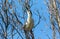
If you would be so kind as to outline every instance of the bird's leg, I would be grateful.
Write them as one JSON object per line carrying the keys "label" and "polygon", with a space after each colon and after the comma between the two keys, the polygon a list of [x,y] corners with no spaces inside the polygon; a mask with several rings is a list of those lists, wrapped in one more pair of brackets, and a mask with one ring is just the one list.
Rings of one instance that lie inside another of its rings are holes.
{"label": "bird's leg", "polygon": [[32,39],[34,39],[34,35],[32,30],[30,31]]}
{"label": "bird's leg", "polygon": [[30,39],[28,31],[24,30],[26,38],[26,39]]}

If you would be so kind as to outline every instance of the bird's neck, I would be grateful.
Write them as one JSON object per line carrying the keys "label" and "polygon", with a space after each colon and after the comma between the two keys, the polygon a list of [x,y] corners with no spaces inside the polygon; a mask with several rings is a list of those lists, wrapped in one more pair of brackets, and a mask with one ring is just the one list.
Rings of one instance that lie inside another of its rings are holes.
{"label": "bird's neck", "polygon": [[32,17],[30,12],[27,12],[28,17],[27,18],[28,23]]}
{"label": "bird's neck", "polygon": [[30,11],[27,11],[28,18],[31,18],[32,16]]}
{"label": "bird's neck", "polygon": [[31,18],[31,14],[28,13],[28,18]]}

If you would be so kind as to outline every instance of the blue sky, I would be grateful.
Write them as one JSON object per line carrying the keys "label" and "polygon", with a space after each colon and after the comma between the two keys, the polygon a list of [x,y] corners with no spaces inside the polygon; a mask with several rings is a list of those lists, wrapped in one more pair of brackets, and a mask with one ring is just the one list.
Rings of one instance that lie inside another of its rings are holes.
{"label": "blue sky", "polygon": [[[36,23],[38,20],[38,16],[37,16],[33,13],[38,13],[34,10],[36,9],[39,10],[40,13],[39,13],[41,17],[40,22],[34,29],[33,34],[34,32],[35,39],[41,39],[39,38],[44,39],[49,39],[48,37],[49,35],[50,39],[53,39],[52,38],[52,30],[49,28],[51,27],[50,18],[48,17],[50,17],[47,7],[44,3],[44,0],[33,0],[34,5],[30,8],[32,12],[35,24],[36,24]],[[16,5],[12,7],[14,8],[15,6],[16,8],[16,14],[20,16],[23,16],[22,12],[23,13],[24,13],[22,9],[22,6],[20,2],[19,4],[17,0],[13,0],[16,2],[12,5]],[[14,39],[17,39],[18,35],[17,33],[14,37]],[[24,20],[20,18],[18,19],[20,19],[23,24],[24,22]],[[57,35],[59,34],[57,33],[56,33]],[[9,1],[10,1],[11,0],[9,0]],[[44,20],[44,18],[45,18],[45,19]],[[22,33],[21,34],[22,36]],[[59,39],[59,38],[58,37],[58,39]]]}
{"label": "blue sky", "polygon": [[[46,5],[44,4],[44,0],[35,0],[37,1],[33,0],[34,5],[31,7],[32,12],[33,12],[33,16],[35,23],[35,25],[38,20],[38,16],[35,16],[34,13],[38,13],[34,11],[36,10],[34,9],[38,9],[40,13],[41,17],[42,15],[40,23],[35,29],[34,27],[34,33],[35,39],[41,38],[42,39],[47,39],[49,38],[45,35],[48,34],[51,39],[52,35],[52,30],[51,32],[50,27],[49,29],[50,26],[49,21],[50,23],[49,19],[50,21],[49,16],[49,15]],[[20,13],[21,13],[20,15],[22,16],[22,9],[21,10],[22,5],[21,7],[19,3],[18,4],[16,0],[17,12]],[[47,22],[48,25],[46,25]],[[23,21],[22,19],[21,21]],[[45,19],[44,20],[44,18],[45,18]],[[18,15],[19,15],[19,14],[18,14]],[[49,26],[49,27],[48,27],[48,26]]]}
{"label": "blue sky", "polygon": [[[35,25],[38,20],[38,16],[34,15],[34,13],[37,13],[35,10],[36,9],[39,10],[40,13],[41,19],[40,19],[40,24],[36,26],[36,28],[35,27],[33,32],[34,32],[35,39],[38,39],[41,38],[41,39],[48,39],[48,37],[45,35],[48,34],[50,38],[52,37],[52,30],[49,28],[50,27],[50,23],[49,23],[50,21],[49,21],[50,19],[49,19],[49,14],[46,5],[44,4],[44,0],[33,0],[33,2],[34,3],[33,6],[30,8],[33,14],[33,18],[34,18]],[[13,4],[14,6],[13,6],[13,9],[14,9],[14,7],[16,7],[16,14],[20,16],[23,16],[23,14],[22,13],[24,13],[22,9],[22,5],[20,3],[19,4],[17,0],[13,0],[15,3]],[[17,39],[18,36],[17,36],[18,34],[17,34],[14,36],[14,39]],[[24,23],[24,20],[20,18],[19,19],[21,20],[22,23]],[[10,12],[13,10],[11,9]],[[46,24],[48,24],[47,26]],[[9,0],[10,3],[10,0]],[[46,18],[44,19],[44,18]],[[49,27],[48,27],[49,26]]]}
{"label": "blue sky", "polygon": [[[35,8],[39,9],[40,14],[42,17],[40,23],[34,30],[35,39],[41,38],[42,39],[47,39],[49,38],[45,35],[48,34],[51,39],[52,35],[52,30],[51,32],[50,27],[49,29],[50,26],[49,21],[50,23],[49,19],[50,21],[49,17],[49,13],[46,11],[48,11],[46,5],[44,4],[44,0],[38,0],[38,4],[37,2],[36,6],[32,7]],[[38,19],[36,18],[35,18],[36,20]],[[44,20],[44,18],[45,18],[45,19]],[[47,24],[49,25],[46,25]],[[49,26],[49,27],[48,27],[48,26]]]}

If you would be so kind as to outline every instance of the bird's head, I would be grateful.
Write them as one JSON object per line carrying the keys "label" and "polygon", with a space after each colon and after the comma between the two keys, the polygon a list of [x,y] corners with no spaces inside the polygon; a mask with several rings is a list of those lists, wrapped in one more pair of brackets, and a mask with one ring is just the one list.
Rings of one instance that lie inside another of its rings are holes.
{"label": "bird's head", "polygon": [[31,16],[32,16],[32,12],[29,10],[27,10],[27,14]]}

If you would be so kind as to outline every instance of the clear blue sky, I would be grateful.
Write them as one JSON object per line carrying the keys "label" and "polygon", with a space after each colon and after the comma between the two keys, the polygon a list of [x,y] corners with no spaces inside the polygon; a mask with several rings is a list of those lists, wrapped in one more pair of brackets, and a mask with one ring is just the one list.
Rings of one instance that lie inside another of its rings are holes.
{"label": "clear blue sky", "polygon": [[[40,39],[41,38],[41,39],[48,39],[47,34],[52,39],[51,37],[52,37],[52,30],[49,28],[50,27],[50,23],[49,22],[50,22],[49,15],[46,5],[44,4],[44,0],[33,0],[33,3],[37,3],[35,4],[31,7],[31,10],[32,10],[33,14],[35,13],[35,9],[38,9],[40,13],[41,16],[43,17],[41,18],[40,24],[34,29],[34,36],[35,36],[35,39]],[[21,7],[23,7],[18,3],[18,1],[14,0],[16,4],[15,5],[16,5],[17,9],[16,11],[18,15],[21,15],[21,17],[23,12],[22,12],[22,8]],[[37,16],[34,15],[33,17],[35,21],[35,24],[38,20]],[[16,36],[14,36],[15,38],[14,39],[16,39],[16,37],[19,37],[16,35]],[[22,19],[21,21],[23,21]],[[47,26],[46,24],[48,24]],[[45,18],[45,19],[44,19]],[[49,26],[49,27],[48,26]]]}
{"label": "clear blue sky", "polygon": [[[38,9],[40,13],[41,16],[40,23],[38,26],[37,25],[35,29],[34,27],[34,33],[35,39],[41,39],[39,38],[44,39],[49,39],[48,37],[49,35],[50,39],[53,39],[52,38],[52,30],[50,29],[51,25],[50,22],[50,18],[48,17],[50,17],[49,13],[47,9],[47,7],[44,3],[44,0],[33,0],[33,3],[37,3],[35,4],[31,7],[31,9],[33,13],[34,22],[36,23],[38,21],[38,17],[34,15],[35,11],[35,9]],[[19,14],[21,17],[23,12],[22,11],[22,7],[18,2],[17,0],[13,0],[15,1],[15,6],[17,7],[16,11],[18,16]],[[14,39],[17,39],[18,35],[16,34],[14,37]],[[25,22],[19,18],[22,22],[23,23]],[[10,0],[9,1],[10,3]],[[44,20],[44,18],[45,18],[45,19]],[[58,39],[59,39],[59,38],[58,37]]]}
{"label": "clear blue sky", "polygon": [[[38,9],[39,11],[41,16],[43,17],[41,18],[40,24],[34,29],[34,36],[35,36],[35,39],[41,38],[41,39],[48,39],[47,34],[52,39],[51,37],[52,37],[52,30],[49,28],[50,27],[50,19],[49,19],[49,14],[46,5],[44,4],[44,0],[36,0],[37,1],[33,0],[33,3],[37,3],[32,6],[31,9],[33,13],[34,14],[35,11],[35,9]],[[20,8],[20,5],[18,3],[16,3],[17,5],[16,5],[18,8],[17,9],[18,12],[21,12],[21,8]],[[38,19],[37,16],[34,15],[33,17],[35,21],[35,23],[38,21]],[[47,26],[46,24],[48,24]],[[44,19],[44,18],[46,18]],[[48,26],[49,26],[49,27]]]}

